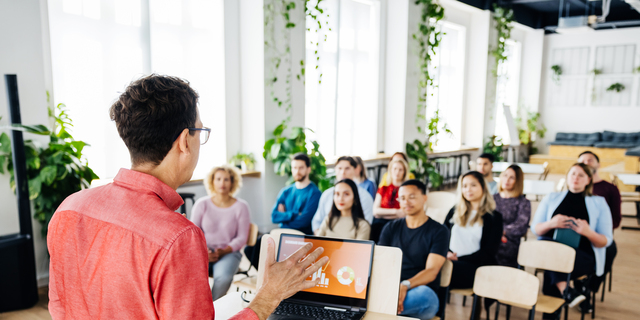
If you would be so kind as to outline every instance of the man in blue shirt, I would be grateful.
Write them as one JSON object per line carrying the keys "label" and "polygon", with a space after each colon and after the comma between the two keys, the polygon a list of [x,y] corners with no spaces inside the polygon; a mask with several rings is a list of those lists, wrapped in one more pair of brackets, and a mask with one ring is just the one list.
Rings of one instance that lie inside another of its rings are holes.
{"label": "man in blue shirt", "polygon": [[295,229],[308,234],[312,234],[311,225],[311,221],[317,209],[321,193],[317,186],[308,178],[311,170],[309,157],[303,153],[297,153],[293,158],[291,162],[292,176],[294,179],[295,183],[282,189],[272,210],[271,217],[273,223],[279,223],[281,228],[286,228]]}
{"label": "man in blue shirt", "polygon": [[[317,186],[308,178],[311,171],[310,162],[310,158],[304,153],[298,153],[293,156],[291,163],[292,175],[295,183],[282,189],[280,192],[272,210],[271,217],[273,223],[279,223],[281,228],[286,228],[295,229],[307,234],[312,234],[311,221],[317,209],[321,193]],[[261,238],[259,238],[254,246],[247,246],[244,250],[246,257],[250,260],[252,265],[257,269],[258,265],[261,242]]]}

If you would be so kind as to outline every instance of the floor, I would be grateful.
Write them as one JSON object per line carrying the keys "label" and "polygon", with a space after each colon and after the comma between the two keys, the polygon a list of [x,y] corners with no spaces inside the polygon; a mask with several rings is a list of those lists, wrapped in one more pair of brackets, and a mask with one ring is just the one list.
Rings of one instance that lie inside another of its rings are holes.
{"label": "floor", "polygon": [[[600,291],[596,305],[596,319],[609,320],[632,320],[640,319],[640,267],[640,231],[624,230],[617,229],[614,236],[618,246],[618,255],[614,263],[613,270],[614,270],[612,292],[605,292],[605,302],[600,302]],[[30,309],[6,313],[0,313],[0,320],[31,320],[40,320],[51,319],[47,309],[48,298],[47,293],[47,288],[40,288],[40,300],[38,304]],[[452,295],[451,301],[446,310],[446,320],[464,320],[469,319],[471,308],[469,298],[465,306],[462,306],[462,296]],[[512,320],[527,320],[528,312],[521,309],[513,308],[511,316]],[[622,205],[623,214],[635,214],[635,206],[629,202]],[[630,218],[623,218],[622,225],[631,226],[637,226],[637,220]],[[569,311],[569,319],[580,319],[580,314],[575,308]],[[559,175],[549,175],[548,180],[557,181],[563,176]],[[243,258],[241,269],[245,269],[249,262]],[[535,212],[538,203],[532,200],[532,210]],[[499,318],[505,319],[504,307]],[[535,319],[541,319],[542,315],[538,312]],[[531,233],[527,239],[534,239]],[[492,310],[491,319],[493,319],[493,312],[495,306]],[[233,286],[230,290],[237,290]],[[584,318],[589,319],[590,314]],[[483,312],[482,318],[486,317]]]}

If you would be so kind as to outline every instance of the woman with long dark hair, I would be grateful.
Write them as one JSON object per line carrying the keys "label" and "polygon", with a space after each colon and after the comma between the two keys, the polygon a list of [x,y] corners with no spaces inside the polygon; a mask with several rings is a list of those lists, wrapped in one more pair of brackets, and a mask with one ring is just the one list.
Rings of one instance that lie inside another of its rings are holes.
{"label": "woman with long dark hair", "polygon": [[371,227],[364,217],[364,212],[360,203],[358,189],[355,183],[349,179],[345,179],[336,183],[334,190],[334,199],[332,208],[329,214],[322,223],[316,234],[316,235],[321,236],[349,239],[369,240]]}

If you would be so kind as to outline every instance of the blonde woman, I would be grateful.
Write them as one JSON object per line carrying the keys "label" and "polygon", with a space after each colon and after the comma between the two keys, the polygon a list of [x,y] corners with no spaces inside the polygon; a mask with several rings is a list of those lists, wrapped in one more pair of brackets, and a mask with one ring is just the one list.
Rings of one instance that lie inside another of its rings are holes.
{"label": "blonde woman", "polygon": [[234,197],[242,185],[241,176],[236,168],[226,165],[215,167],[205,178],[204,183],[209,195],[199,199],[194,203],[190,220],[204,232],[209,253],[209,267],[214,279],[212,294],[214,301],[227,293],[237,270],[242,256],[239,250],[246,244],[250,227],[250,212],[248,204],[243,200]]}
{"label": "blonde woman", "polygon": [[409,165],[405,160],[401,159],[391,160],[388,166],[390,184],[379,188],[374,201],[373,208],[374,219],[372,225],[371,240],[377,241],[383,228],[388,222],[405,216],[404,212],[401,210],[400,205],[397,199],[398,195],[398,191],[403,182],[409,180]]}
{"label": "blonde woman", "polygon": [[521,168],[517,165],[511,165],[500,174],[497,194],[492,195],[496,204],[496,211],[500,212],[503,219],[503,233],[502,240],[496,258],[499,265],[514,267],[518,267],[517,258],[521,238],[525,235],[528,229],[531,215],[531,202],[523,195],[524,178],[524,174]]}
{"label": "blonde woman", "polygon": [[454,266],[450,286],[454,288],[472,288],[477,267],[496,264],[496,253],[500,244],[503,233],[503,226],[501,214],[495,211],[495,203],[482,174],[476,171],[471,171],[464,174],[460,179],[458,185],[459,200],[457,205],[450,211],[445,220],[444,225],[450,229],[450,240],[447,258],[452,261]]}
{"label": "blonde woman", "polygon": [[[388,171],[383,174],[379,184],[379,188],[391,184],[391,180],[389,177],[389,171]],[[401,159],[408,163],[409,161],[407,156],[402,152],[397,152],[392,155],[390,162]],[[413,173],[409,172],[409,179],[415,179],[415,177]]]}

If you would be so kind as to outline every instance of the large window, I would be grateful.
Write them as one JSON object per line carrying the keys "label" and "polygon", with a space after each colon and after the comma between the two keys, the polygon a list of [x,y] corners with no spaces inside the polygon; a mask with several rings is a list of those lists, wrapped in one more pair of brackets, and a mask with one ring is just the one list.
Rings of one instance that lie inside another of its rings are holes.
{"label": "large window", "polygon": [[[306,60],[307,60],[305,125],[315,132],[311,136],[319,141],[321,150],[325,156],[330,157],[351,154],[366,156],[375,154],[377,149],[379,73],[380,2],[376,0],[330,0],[322,2],[329,13],[329,24],[332,30],[328,32],[325,27],[320,34],[315,32],[316,22],[308,18],[307,23]],[[319,68],[315,70],[316,50],[321,58]],[[328,33],[324,42],[324,32]],[[319,42],[318,46],[312,44]]]}
{"label": "large window", "polygon": [[426,114],[428,119],[432,118],[437,110],[443,123],[452,131],[452,135],[441,133],[438,137],[438,142],[434,149],[439,150],[449,150],[459,148],[462,134],[462,114],[464,90],[465,48],[466,28],[446,21],[442,21],[439,26],[442,33],[442,38],[439,46],[435,48],[436,54],[430,66],[430,71],[434,79],[434,87],[427,90],[427,107]]}
{"label": "large window", "polygon": [[[505,53],[508,59],[504,62],[499,64],[497,72],[498,74],[496,92],[496,120],[495,135],[502,138],[503,144],[511,144],[512,139],[505,114],[505,108],[508,108],[514,120],[518,115],[519,86],[521,59],[521,43],[511,40],[507,40],[505,48]],[[518,136],[512,137],[518,140]]]}
{"label": "large window", "polygon": [[192,86],[200,95],[200,114],[203,124],[212,128],[212,138],[201,149],[201,159],[193,177],[202,176],[214,164],[225,162],[224,115],[224,71],[223,0],[48,0],[55,103],[63,102],[67,105],[74,123],[74,137],[92,145],[84,150],[91,166],[101,178],[113,178],[120,167],[130,168],[129,153],[109,118],[108,109],[131,81],[152,72],[180,77],[189,80]]}

